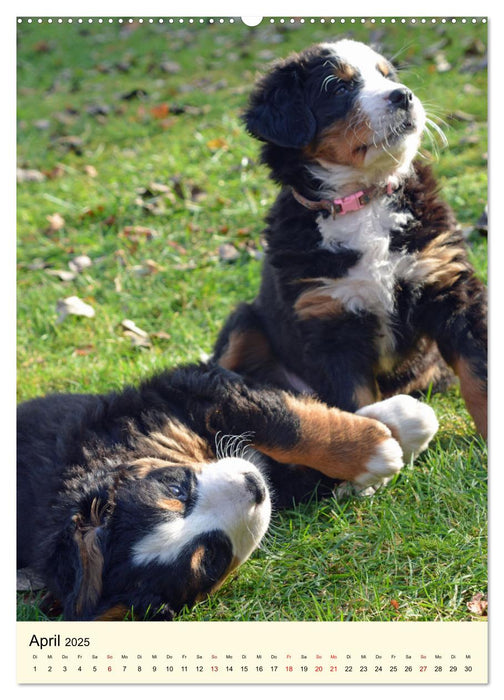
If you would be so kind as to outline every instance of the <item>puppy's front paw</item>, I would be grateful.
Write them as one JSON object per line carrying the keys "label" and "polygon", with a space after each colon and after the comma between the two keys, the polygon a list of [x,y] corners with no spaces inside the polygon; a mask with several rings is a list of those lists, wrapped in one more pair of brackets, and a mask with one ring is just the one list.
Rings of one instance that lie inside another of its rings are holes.
{"label": "puppy's front paw", "polygon": [[387,481],[401,470],[404,464],[403,454],[400,444],[393,438],[391,437],[384,440],[377,445],[373,453],[366,463],[365,470],[353,478],[352,482],[357,490],[362,491],[370,487],[376,487],[380,486]]}
{"label": "puppy's front paw", "polygon": [[426,449],[430,441],[437,431],[439,426],[435,413],[432,408],[408,395],[399,395],[358,409],[357,414],[375,419],[387,425],[402,447],[404,460],[408,462]]}

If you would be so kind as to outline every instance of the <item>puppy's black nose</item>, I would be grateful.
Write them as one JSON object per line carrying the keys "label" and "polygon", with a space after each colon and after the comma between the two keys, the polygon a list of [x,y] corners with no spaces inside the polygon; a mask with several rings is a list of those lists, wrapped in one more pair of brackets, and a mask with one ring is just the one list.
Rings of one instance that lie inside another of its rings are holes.
{"label": "puppy's black nose", "polygon": [[389,94],[388,99],[391,104],[396,108],[409,109],[411,103],[413,98],[413,95],[411,91],[404,87],[402,87],[394,90]]}
{"label": "puppy's black nose", "polygon": [[249,472],[244,475],[244,477],[247,490],[251,493],[254,499],[255,504],[259,505],[265,500],[266,496],[266,491],[264,483],[260,477],[256,474],[252,472]]}

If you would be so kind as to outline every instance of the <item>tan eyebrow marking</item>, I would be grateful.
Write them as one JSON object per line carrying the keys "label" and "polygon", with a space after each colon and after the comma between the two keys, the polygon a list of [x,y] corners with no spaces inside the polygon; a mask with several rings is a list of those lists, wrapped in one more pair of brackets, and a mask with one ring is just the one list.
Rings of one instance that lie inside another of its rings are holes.
{"label": "tan eyebrow marking", "polygon": [[350,65],[346,63],[340,63],[335,69],[334,74],[340,79],[345,81],[349,81],[356,77],[356,70]]}
{"label": "tan eyebrow marking", "polygon": [[379,72],[385,77],[388,77],[391,71],[390,72],[390,67],[387,62],[382,60],[377,63],[376,67]]}

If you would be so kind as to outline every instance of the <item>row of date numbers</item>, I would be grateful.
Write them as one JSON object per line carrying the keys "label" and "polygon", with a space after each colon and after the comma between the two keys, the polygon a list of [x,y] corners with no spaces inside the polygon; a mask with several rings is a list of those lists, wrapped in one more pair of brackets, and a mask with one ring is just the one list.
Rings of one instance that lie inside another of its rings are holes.
{"label": "row of date numbers", "polygon": [[[422,665],[416,667],[412,665],[406,665],[402,667],[398,665],[385,666],[377,665],[370,667],[366,665],[355,666],[351,665],[346,665],[342,667],[331,665],[327,667],[320,665],[313,667],[302,665],[298,667],[289,664],[283,668],[277,665],[267,667],[261,665],[253,667],[242,665],[237,669],[242,673],[254,672],[258,673],[267,672],[275,673],[281,671],[289,673],[297,671],[304,673],[312,672],[319,673],[326,671],[333,673],[341,670],[345,673],[364,673],[371,672],[378,673],[385,672],[394,673],[398,672],[411,673],[417,671],[421,673],[428,671],[428,665]],[[191,671],[198,673],[216,673],[224,671],[228,673],[235,672],[235,667],[231,666],[220,667],[214,664],[208,668],[198,664],[194,668],[187,666],[176,667],[172,665],[162,666],[132,666],[122,665],[117,667],[109,665],[104,668],[108,672],[116,672],[118,667],[121,672],[133,671],[140,673],[146,671],[150,672],[187,673]],[[460,670],[459,666],[453,665],[446,667],[437,664],[432,670],[436,673],[447,672],[454,673]],[[50,665],[44,669],[38,666],[32,666],[34,672],[41,670],[50,673],[57,671],[67,672],[72,670],[65,664],[60,670]],[[102,669],[95,665],[87,669],[80,665],[74,670],[81,672],[88,670],[95,673]],[[470,673],[474,669],[469,665],[465,665],[462,670],[466,673]]]}

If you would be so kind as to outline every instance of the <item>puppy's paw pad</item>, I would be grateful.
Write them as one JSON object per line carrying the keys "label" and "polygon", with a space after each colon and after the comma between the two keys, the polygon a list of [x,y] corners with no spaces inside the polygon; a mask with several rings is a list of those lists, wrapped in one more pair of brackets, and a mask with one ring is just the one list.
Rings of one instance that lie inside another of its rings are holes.
{"label": "puppy's paw pad", "polygon": [[393,438],[387,438],[378,444],[373,454],[369,459],[365,467],[365,471],[361,472],[352,482],[362,489],[381,484],[385,480],[397,474],[402,468],[404,464],[403,454],[400,444]]}
{"label": "puppy's paw pad", "polygon": [[427,448],[429,443],[437,431],[439,426],[434,410],[430,406],[407,395],[398,395],[377,403],[364,407],[357,412],[360,415],[376,419],[388,426],[401,445],[405,461],[408,462]]}

